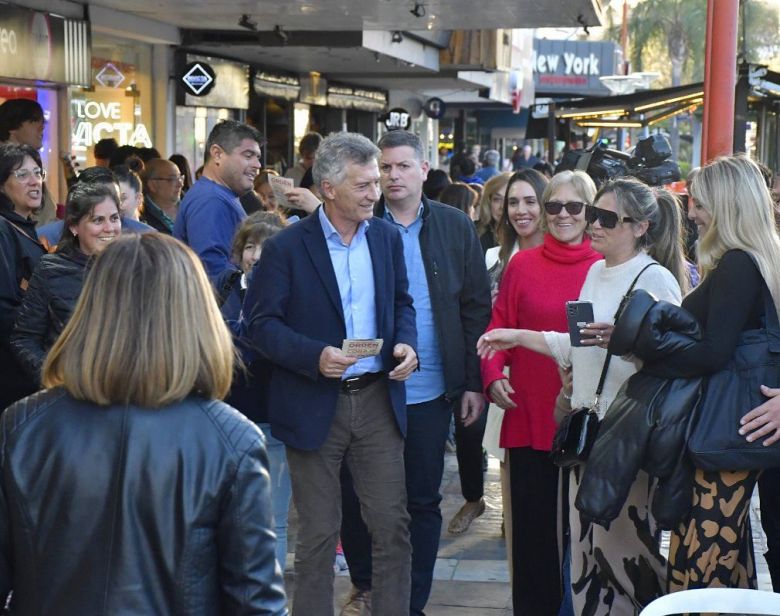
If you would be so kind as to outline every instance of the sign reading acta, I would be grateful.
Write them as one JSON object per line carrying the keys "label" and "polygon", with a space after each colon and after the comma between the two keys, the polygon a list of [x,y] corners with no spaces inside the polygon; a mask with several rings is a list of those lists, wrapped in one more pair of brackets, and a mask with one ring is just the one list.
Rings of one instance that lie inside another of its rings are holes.
{"label": "sign reading acta", "polygon": [[75,99],[71,101],[75,109],[75,114],[78,120],[72,139],[73,146],[92,146],[101,139],[109,137],[114,137],[120,145],[131,145],[145,147],[152,147],[152,142],[145,124],[122,121],[121,106],[119,102],[101,102],[90,100]]}

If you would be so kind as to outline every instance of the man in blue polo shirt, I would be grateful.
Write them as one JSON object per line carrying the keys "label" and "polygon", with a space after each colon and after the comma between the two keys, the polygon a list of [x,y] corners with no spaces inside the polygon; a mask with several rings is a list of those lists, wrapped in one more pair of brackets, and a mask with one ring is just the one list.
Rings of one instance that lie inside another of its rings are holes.
{"label": "man in blue polo shirt", "polygon": [[265,141],[261,134],[255,128],[234,120],[225,120],[215,125],[206,142],[203,175],[187,192],[181,203],[173,230],[173,236],[189,245],[200,257],[210,278],[214,279],[224,270],[233,267],[230,260],[232,239],[238,226],[247,216],[239,201],[239,197],[253,188],[254,180],[261,168],[261,147]]}

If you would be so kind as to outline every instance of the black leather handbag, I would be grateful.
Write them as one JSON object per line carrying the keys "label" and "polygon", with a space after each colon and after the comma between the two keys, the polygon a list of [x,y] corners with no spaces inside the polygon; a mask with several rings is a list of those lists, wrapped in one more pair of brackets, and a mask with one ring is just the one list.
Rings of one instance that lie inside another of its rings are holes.
{"label": "black leather handbag", "polygon": [[[561,421],[554,436],[551,452],[551,458],[556,465],[566,469],[586,460],[597,438],[600,425],[600,420],[597,413],[599,400],[602,392],[612,354],[609,350],[606,355],[596,390],[595,400],[591,407],[583,407],[574,410]],[[629,297],[640,277],[645,270],[655,264],[655,262],[647,265],[637,274],[619,305],[613,321],[617,322]]]}
{"label": "black leather handbag", "polygon": [[600,420],[597,414],[598,403],[611,357],[609,352],[605,359],[596,393],[596,399],[592,407],[588,408],[584,407],[575,409],[562,420],[554,436],[551,454],[553,462],[559,467],[568,468],[586,460],[598,435]]}
{"label": "black leather handbag", "polygon": [[763,445],[764,437],[750,442],[738,433],[741,417],[767,400],[760,391],[761,384],[776,387],[780,382],[780,327],[775,306],[768,288],[764,285],[763,301],[764,305],[763,328],[742,332],[732,358],[724,369],[707,377],[701,403],[696,411],[691,435],[688,442],[688,451],[695,466],[705,470],[756,470],[780,466],[780,442],[768,447]]}

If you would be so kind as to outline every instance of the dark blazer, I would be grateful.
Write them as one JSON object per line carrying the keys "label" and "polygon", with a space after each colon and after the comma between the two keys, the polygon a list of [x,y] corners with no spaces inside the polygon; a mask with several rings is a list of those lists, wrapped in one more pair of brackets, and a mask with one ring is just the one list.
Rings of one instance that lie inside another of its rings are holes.
{"label": "dark blazer", "polygon": [[[326,346],[341,347],[346,336],[346,329],[337,281],[318,212],[285,229],[264,243],[260,260],[255,266],[244,303],[249,335],[255,347],[273,363],[268,393],[269,418],[274,436],[289,446],[305,450],[319,449],[327,437],[335,410],[341,381],[324,377],[319,371],[320,355]],[[378,337],[384,340],[381,355],[383,369],[388,372],[398,364],[392,354],[394,344],[405,343],[417,348],[414,308],[409,294],[402,242],[399,232],[383,219],[371,218],[366,236],[373,266]],[[402,382],[388,381],[392,405],[400,432],[406,434],[406,416],[405,387]]]}

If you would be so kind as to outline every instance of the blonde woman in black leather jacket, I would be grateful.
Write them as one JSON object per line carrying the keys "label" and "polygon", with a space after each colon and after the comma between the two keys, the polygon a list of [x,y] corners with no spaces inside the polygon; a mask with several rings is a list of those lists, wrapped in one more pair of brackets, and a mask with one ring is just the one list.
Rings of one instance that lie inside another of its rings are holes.
{"label": "blonde woman in black leather jacket", "polygon": [[43,385],[49,388],[12,405],[0,418],[0,602],[10,601],[10,613],[74,615],[92,614],[287,615],[281,572],[276,563],[266,454],[262,433],[234,409],[218,401],[228,391],[233,371],[233,345],[202,266],[193,252],[174,239],[157,233],[118,238],[97,258],[72,317],[43,364]]}

